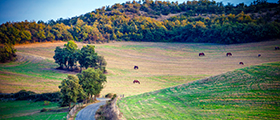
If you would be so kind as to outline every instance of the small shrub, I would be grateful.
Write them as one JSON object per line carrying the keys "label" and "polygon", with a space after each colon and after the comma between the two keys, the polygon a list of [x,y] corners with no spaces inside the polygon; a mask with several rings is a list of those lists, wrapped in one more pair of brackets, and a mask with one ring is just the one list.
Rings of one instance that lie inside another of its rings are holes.
{"label": "small shrub", "polygon": [[112,100],[116,98],[117,96],[115,93],[111,99]]}
{"label": "small shrub", "polygon": [[104,96],[107,98],[112,98],[114,94],[113,93],[109,93]]}
{"label": "small shrub", "polygon": [[50,101],[44,101],[44,105],[49,105]]}
{"label": "small shrub", "polygon": [[96,113],[96,114],[101,115],[102,113],[101,109],[98,109]]}
{"label": "small shrub", "polygon": [[28,98],[32,95],[37,94],[35,92],[23,90],[21,90],[18,92],[13,94],[13,97],[17,99],[18,100],[26,100],[31,98]]}
{"label": "small shrub", "polygon": [[104,116],[101,116],[96,119],[98,120],[108,120],[108,118]]}
{"label": "small shrub", "polygon": [[61,100],[60,100],[58,104],[60,107],[65,107],[69,105],[68,103]]}
{"label": "small shrub", "polygon": [[44,108],[39,112],[46,112],[48,110]]}
{"label": "small shrub", "polygon": [[103,105],[101,105],[100,108],[101,109],[105,106]]}

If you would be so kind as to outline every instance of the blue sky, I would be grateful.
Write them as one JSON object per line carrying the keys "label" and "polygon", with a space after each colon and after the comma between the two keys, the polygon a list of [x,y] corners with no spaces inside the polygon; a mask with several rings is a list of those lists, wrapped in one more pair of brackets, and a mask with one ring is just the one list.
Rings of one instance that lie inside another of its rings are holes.
{"label": "blue sky", "polygon": [[[123,3],[130,0],[0,0],[0,24],[10,21],[11,22],[17,22],[26,20],[31,21],[35,21],[42,20],[46,22],[52,19],[56,20],[60,18],[69,18],[90,12],[96,9],[96,8],[100,8],[107,5],[112,5],[116,3]],[[234,4],[243,2],[247,4],[251,3],[254,0],[215,0],[218,1],[223,1],[223,4],[227,4],[227,2],[233,3]],[[168,0],[171,1],[177,1],[180,3],[187,0]],[[276,2],[279,0],[268,0],[268,2]],[[161,0],[164,1],[169,1],[167,0]],[[229,2],[232,1],[234,2]]]}

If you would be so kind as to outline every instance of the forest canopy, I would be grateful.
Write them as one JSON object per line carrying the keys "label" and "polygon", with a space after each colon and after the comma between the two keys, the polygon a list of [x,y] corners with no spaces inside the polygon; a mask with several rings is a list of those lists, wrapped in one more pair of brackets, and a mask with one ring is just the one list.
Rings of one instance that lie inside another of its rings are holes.
{"label": "forest canopy", "polygon": [[133,0],[122,4],[117,3],[111,6],[104,6],[91,12],[78,16],[66,19],[51,20],[46,23],[42,21],[34,22],[36,21],[6,22],[0,26],[0,40],[1,44],[18,44],[51,41],[66,41],[73,40],[86,43],[103,43],[113,41],[140,41],[163,42],[195,42],[218,43],[228,44],[253,42],[280,38],[280,2],[276,3],[269,3],[265,0],[261,0],[253,1],[249,6],[242,3],[236,5],[230,4],[225,5],[221,2],[202,0],[187,1],[182,3],[165,1],[142,0],[137,1]]}

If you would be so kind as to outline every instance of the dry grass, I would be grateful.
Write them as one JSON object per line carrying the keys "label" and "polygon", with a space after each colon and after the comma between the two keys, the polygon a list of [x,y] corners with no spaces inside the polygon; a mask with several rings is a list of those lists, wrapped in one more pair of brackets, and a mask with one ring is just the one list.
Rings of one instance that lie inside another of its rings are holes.
{"label": "dry grass", "polygon": [[[209,44],[197,43],[165,43],[143,42],[120,42],[101,44],[95,44],[97,53],[104,56],[107,62],[107,69],[109,73],[107,75],[107,83],[105,88],[102,92],[103,95],[109,93],[125,94],[125,96],[139,94],[185,83],[199,79],[223,73],[248,66],[269,62],[279,61],[280,55],[280,51],[275,51],[274,46],[280,46],[280,40],[276,41],[270,41],[266,42],[242,44],[228,45]],[[54,50],[56,46],[63,46],[66,42],[60,42],[56,43],[43,43],[20,45],[14,47],[19,51],[18,54],[22,56],[29,55],[38,58],[53,60]],[[203,57],[197,56],[199,52],[203,52],[207,55]],[[131,83],[136,79],[141,82],[141,85]],[[226,57],[226,52],[230,52],[234,55],[231,57]],[[81,43],[77,43],[80,49],[85,44]],[[138,70],[133,69],[134,65],[140,66]],[[238,65],[241,60],[246,65]],[[263,55],[261,57],[257,57],[258,53]],[[38,62],[42,59],[36,59],[35,62]]]}

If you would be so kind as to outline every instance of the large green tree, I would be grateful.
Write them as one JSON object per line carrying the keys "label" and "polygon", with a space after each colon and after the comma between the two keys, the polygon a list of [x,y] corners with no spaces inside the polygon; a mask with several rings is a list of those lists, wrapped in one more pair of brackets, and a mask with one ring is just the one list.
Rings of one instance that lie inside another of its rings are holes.
{"label": "large green tree", "polygon": [[75,66],[77,61],[77,56],[76,52],[78,51],[78,47],[76,43],[72,40],[71,40],[69,41],[68,42],[68,43],[64,45],[66,47],[62,50],[64,50],[64,54],[67,60],[68,66],[67,64],[67,68],[68,70],[70,66],[72,71],[73,70],[73,66]]}
{"label": "large green tree", "polygon": [[67,63],[64,62],[66,62],[63,57],[64,56],[63,53],[63,49],[58,46],[57,46],[55,50],[55,55],[53,57],[55,61],[55,63],[59,64],[61,66],[58,68],[63,69],[63,65]]}
{"label": "large green tree", "polygon": [[104,72],[105,72],[105,68],[107,64],[103,56],[98,56],[98,55],[95,51],[95,46],[91,45],[83,46],[83,48],[81,50],[77,49],[77,44],[73,41],[69,41],[68,43],[64,45],[66,47],[64,48],[56,47],[55,51],[55,55],[52,57],[54,58],[56,63],[60,65],[59,69],[60,68],[63,68],[63,64],[68,70],[70,66],[72,70],[73,68],[71,67],[76,66],[77,61],[79,62],[80,66],[80,68],[81,72],[83,68],[94,67],[92,68],[98,69],[98,68]]}
{"label": "large green tree", "polygon": [[91,98],[93,94],[96,101],[96,97],[101,91],[104,87],[105,82],[107,82],[106,77],[101,70],[92,68],[88,68],[88,69],[82,71],[82,73],[77,74],[78,78],[79,78],[79,82],[81,85],[84,91],[90,98]]}
{"label": "large green tree", "polygon": [[67,79],[65,79],[62,81],[60,86],[59,87],[61,90],[62,96],[61,94],[61,99],[60,104],[65,105],[63,104],[68,104],[69,106],[69,111],[71,107],[71,103],[76,103],[77,101],[77,99],[84,99],[85,97],[86,96],[82,87],[79,83],[79,78],[78,80],[77,76],[73,75],[68,75]]}
{"label": "large green tree", "polygon": [[98,57],[96,52],[95,51],[95,46],[91,45],[86,45],[88,46],[82,46],[84,47],[80,50],[82,51],[79,51],[78,55],[78,59],[81,69],[81,71],[84,66],[87,70],[88,67],[93,67],[97,66],[96,62]]}

